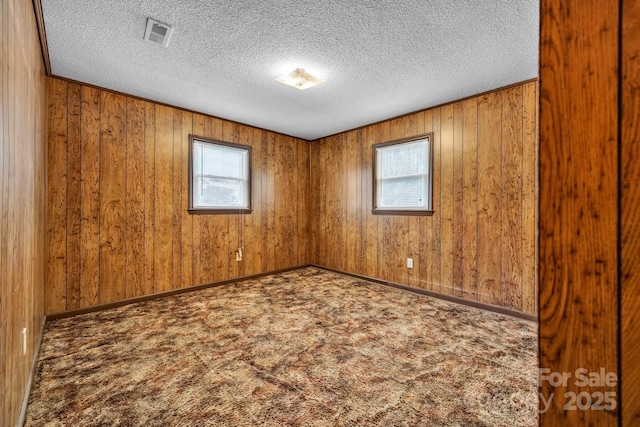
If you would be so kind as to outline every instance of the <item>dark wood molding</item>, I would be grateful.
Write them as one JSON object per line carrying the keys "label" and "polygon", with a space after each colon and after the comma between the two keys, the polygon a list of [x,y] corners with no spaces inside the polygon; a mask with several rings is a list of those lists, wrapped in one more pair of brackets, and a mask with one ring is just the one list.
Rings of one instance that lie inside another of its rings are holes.
{"label": "dark wood molding", "polygon": [[34,379],[42,343],[47,317],[44,315],[40,327],[39,337],[34,352],[27,382],[24,393],[19,416],[16,426],[20,427],[24,425],[29,398]]}
{"label": "dark wood molding", "polygon": [[391,287],[417,294],[428,296],[455,303],[514,317],[534,322],[539,321],[537,316],[506,308],[470,300],[450,295],[440,293],[397,283],[384,280],[359,274],[342,271],[318,265],[311,264],[311,266],[317,268],[336,273]]}
{"label": "dark wood molding", "polygon": [[252,275],[245,276],[208,283],[185,288],[171,290],[133,298],[126,299],[99,305],[50,314],[46,316],[46,322],[72,317],[78,315],[87,314],[120,307],[136,303],[145,302],[161,298],[169,297],[191,292],[197,291],[233,283],[256,279],[270,275],[282,273],[295,270],[309,266],[307,265],[300,265],[292,267],[265,272]]}
{"label": "dark wood molding", "polygon": [[41,0],[32,0],[37,27],[39,36],[42,55],[46,73],[47,76],[51,76],[51,67],[47,40],[45,27]]}

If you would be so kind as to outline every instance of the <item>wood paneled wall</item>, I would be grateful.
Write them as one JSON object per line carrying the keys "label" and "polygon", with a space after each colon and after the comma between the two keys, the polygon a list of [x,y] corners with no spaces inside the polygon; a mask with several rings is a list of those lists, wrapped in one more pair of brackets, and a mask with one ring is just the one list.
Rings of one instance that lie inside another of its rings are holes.
{"label": "wood paneled wall", "polygon": [[[571,375],[566,384],[541,381],[541,402],[552,402],[540,415],[540,425],[548,426],[619,426],[621,404],[618,383],[580,386],[575,373],[580,368],[599,373],[601,369],[619,375],[619,187],[619,54],[620,18],[618,5],[605,0],[569,1],[541,0],[540,149],[540,368]],[[590,403],[602,402],[596,394],[612,393],[617,405],[613,410],[590,409]],[[579,396],[581,408],[571,404],[571,396]],[[637,114],[632,120],[637,124]]]}
{"label": "wood paneled wall", "polygon": [[[523,84],[369,126],[315,141],[311,144],[311,261],[315,264],[534,314],[536,310],[537,170],[538,155],[537,136],[537,82]],[[402,216],[372,215],[372,144],[434,132],[433,216]],[[413,270],[406,267],[407,258],[414,258]]]}
{"label": "wood paneled wall", "polygon": [[622,200],[621,207],[622,229],[621,316],[622,386],[622,401],[624,405],[622,412],[623,427],[640,426],[640,272],[638,268],[640,264],[640,0],[624,0],[622,11],[622,100],[621,141],[622,157]]}
{"label": "wood paneled wall", "polygon": [[[33,7],[30,0],[3,0],[0,15],[0,150],[0,426],[14,426],[19,418],[22,401],[28,381],[31,365],[40,335],[43,316],[44,253],[45,223],[46,100],[44,68]],[[26,328],[26,351],[23,351],[23,328]]]}
{"label": "wood paneled wall", "polygon": [[[237,277],[308,264],[309,142],[298,139],[58,79],[47,78],[49,105],[47,283],[45,292],[46,314],[90,306]],[[253,146],[252,214],[192,215],[188,214],[188,136],[192,134]],[[241,243],[243,247],[243,262],[235,261],[235,251]]]}

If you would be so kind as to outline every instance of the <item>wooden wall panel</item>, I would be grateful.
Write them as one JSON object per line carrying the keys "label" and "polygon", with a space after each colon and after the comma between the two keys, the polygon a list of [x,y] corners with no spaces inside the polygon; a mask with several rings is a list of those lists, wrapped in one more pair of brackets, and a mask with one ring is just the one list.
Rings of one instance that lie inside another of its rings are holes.
{"label": "wooden wall panel", "polygon": [[[66,214],[67,175],[66,171],[67,157],[66,143],[67,135],[67,85],[62,82],[48,81],[48,146],[47,169],[47,231],[46,240],[47,284],[46,294],[55,295],[55,298],[46,298],[45,303],[45,312],[63,311],[67,304],[66,263],[67,235],[66,231],[67,223]],[[57,149],[60,145],[65,149]]]}
{"label": "wooden wall panel", "polygon": [[[503,96],[502,111],[502,139],[510,143],[503,143],[501,147],[502,166],[501,213],[501,282],[503,291],[502,300],[507,307],[522,311],[522,245],[523,241],[522,236],[524,232],[522,220],[522,173],[523,151],[523,111],[522,107],[523,95],[523,87],[515,87],[505,91]],[[514,234],[512,230],[522,230],[522,233]]]}
{"label": "wooden wall panel", "polygon": [[[538,236],[538,225],[537,221],[538,215],[538,155],[539,150],[538,129],[538,85],[534,83],[528,83],[523,86],[523,144],[522,167],[522,222],[523,227],[522,246],[523,254],[522,258],[523,266],[537,264],[538,258],[537,248]],[[525,267],[522,271],[522,297],[523,311],[529,313],[537,313],[538,289],[538,269],[532,270]],[[536,286],[527,285],[532,283]]]}
{"label": "wooden wall panel", "polygon": [[[463,102],[462,127],[462,148],[463,174],[463,191],[462,222],[459,226],[462,230],[463,239],[462,248],[462,297],[469,299],[475,299],[478,291],[477,274],[477,215],[472,213],[477,212],[478,207],[477,203],[478,199],[477,186],[478,181],[477,166],[478,154],[477,139],[477,99],[473,98]],[[535,265],[535,260],[530,260],[531,265]],[[535,247],[535,240],[531,238],[531,242]],[[535,205],[535,201],[531,201],[531,206]],[[536,311],[526,311],[531,314]],[[525,272],[532,269],[524,269]],[[531,158],[531,162],[536,161]]]}
{"label": "wooden wall panel", "polygon": [[81,150],[81,87],[77,84],[70,84],[67,89],[68,102],[67,135],[68,140],[66,157],[67,163],[67,198],[66,202],[67,210],[66,218],[67,222],[67,245],[66,249],[67,263],[67,293],[68,303],[72,305],[78,305],[80,297],[80,277],[81,255],[80,235],[81,219],[81,190],[80,186]]}
{"label": "wooden wall panel", "polygon": [[489,304],[501,304],[501,285],[500,281],[501,261],[501,205],[500,201],[502,172],[501,161],[501,109],[502,93],[495,92],[481,97],[478,104],[478,216],[477,220],[478,234],[477,268],[478,274],[478,291],[480,301]]}
{"label": "wooden wall panel", "polygon": [[[50,135],[49,140],[48,201],[49,205],[46,301],[48,314],[221,280],[309,263],[309,142],[194,113],[48,77]],[[193,215],[188,213],[188,137],[189,133],[253,146],[253,214]],[[236,250],[240,244],[244,247],[243,261],[236,261]]]}
{"label": "wooden wall panel", "polygon": [[[154,181],[155,192],[154,215],[155,219],[154,238],[154,286],[156,292],[169,291],[173,285],[173,190],[173,140],[174,110],[168,106],[155,105],[155,136],[154,141],[155,145],[154,154],[155,174]],[[101,276],[100,288],[102,289],[106,283]],[[105,222],[105,218],[101,218],[101,225]],[[105,197],[101,188],[101,198]],[[101,272],[104,271],[101,259]]]}
{"label": "wooden wall panel", "polygon": [[[100,285],[99,292],[101,301],[108,302],[120,300],[125,298],[125,248],[124,242],[125,218],[125,194],[126,174],[122,172],[122,165],[126,165],[126,97],[107,92],[103,92],[101,102],[102,107],[100,132],[101,146],[99,181],[100,195]],[[69,230],[64,228],[56,231],[63,234],[69,234]],[[63,147],[67,141],[59,140]],[[58,150],[57,145],[51,149]]]}
{"label": "wooden wall panel", "polygon": [[[536,276],[536,242],[537,82],[527,82],[513,87],[386,121],[311,142],[311,258],[314,263],[335,269],[356,273],[535,314]],[[372,215],[372,144],[423,134],[434,132],[433,205],[435,215],[421,217]],[[406,268],[406,257],[414,258],[414,269]]]}
{"label": "wooden wall panel", "polygon": [[126,110],[126,161],[125,216],[125,296],[129,298],[144,295],[145,257],[144,201],[145,119],[145,102],[140,100],[127,100]]}
{"label": "wooden wall panel", "polygon": [[440,184],[440,237],[440,292],[453,295],[455,286],[453,281],[454,261],[454,197],[455,193],[454,178],[454,130],[453,103],[441,107],[440,149],[439,162],[440,168],[439,178]]}
{"label": "wooden wall panel", "polygon": [[[41,331],[44,309],[43,298],[45,266],[50,264],[55,270],[56,276],[62,279],[61,286],[65,286],[64,259],[58,260],[50,254],[45,256],[46,229],[52,225],[46,221],[46,206],[51,204],[57,207],[56,222],[61,225],[67,222],[66,193],[66,179],[62,176],[65,187],[47,199],[45,183],[48,177],[46,166],[49,155],[47,148],[47,103],[43,62],[32,2],[28,0],[4,0],[0,9],[0,249],[0,426],[17,425],[32,362]],[[67,252],[67,239],[55,236],[55,254]],[[65,113],[52,118],[58,132],[66,125]],[[72,209],[74,238],[78,239],[77,204]],[[66,162],[66,151],[52,157]],[[23,328],[26,328],[26,351],[23,352]],[[56,96],[66,92],[66,88],[54,88]],[[74,262],[77,262],[77,252],[73,252]],[[55,174],[62,172],[56,165]],[[72,185],[78,187],[75,180]]]}
{"label": "wooden wall panel", "polygon": [[[590,2],[542,0],[541,4],[540,83],[540,221],[539,226],[540,300],[540,368],[573,375],[578,368],[593,372],[618,372],[618,177],[618,84],[619,8],[608,1],[596,0]],[[553,393],[551,405],[539,415],[541,426],[619,426],[619,406],[612,410],[567,410],[571,394],[614,393],[617,401],[618,386],[582,387],[571,379],[566,385],[541,381],[541,399],[548,401]]]}
{"label": "wooden wall panel", "polygon": [[[80,289],[80,300],[77,306],[89,306],[97,304],[99,300],[98,291],[99,276],[100,210],[99,172],[100,156],[100,126],[101,96],[100,91],[83,86],[81,94],[82,98],[81,119],[81,143],[80,164],[81,202],[80,252],[81,258],[79,291]],[[59,307],[52,311],[63,310],[67,307]],[[48,82],[57,84],[62,83],[48,80]],[[49,186],[54,185],[51,181]]]}
{"label": "wooden wall panel", "polygon": [[624,0],[622,11],[622,121],[621,125],[622,173],[622,210],[621,214],[622,226],[621,318],[621,374],[623,377],[621,394],[623,427],[640,426],[640,340],[640,274],[637,269],[640,264],[640,191],[640,80],[640,0]]}

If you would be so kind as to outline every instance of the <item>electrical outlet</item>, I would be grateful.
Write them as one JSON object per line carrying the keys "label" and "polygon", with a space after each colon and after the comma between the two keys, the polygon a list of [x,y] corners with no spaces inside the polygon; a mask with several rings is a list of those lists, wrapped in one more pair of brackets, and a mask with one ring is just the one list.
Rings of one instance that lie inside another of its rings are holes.
{"label": "electrical outlet", "polygon": [[413,259],[411,258],[407,258],[407,267],[411,269],[413,268]]}
{"label": "electrical outlet", "polygon": [[27,347],[27,329],[26,327],[22,329],[23,341],[23,355],[26,355]]}
{"label": "electrical outlet", "polygon": [[242,262],[242,250],[240,247],[236,252],[236,261],[240,262],[241,260]]}

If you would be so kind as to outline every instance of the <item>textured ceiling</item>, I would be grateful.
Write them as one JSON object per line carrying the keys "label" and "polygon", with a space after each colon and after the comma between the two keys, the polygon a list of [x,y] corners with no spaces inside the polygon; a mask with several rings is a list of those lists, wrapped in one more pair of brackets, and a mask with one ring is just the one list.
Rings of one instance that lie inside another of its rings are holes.
{"label": "textured ceiling", "polygon": [[[213,0],[42,0],[52,74],[310,140],[533,78],[538,75],[539,1],[526,0],[387,0],[315,1],[255,0],[235,1]],[[318,86],[301,92],[274,80],[298,67],[327,80]],[[143,40],[147,16],[168,23],[175,29],[167,47]]]}

